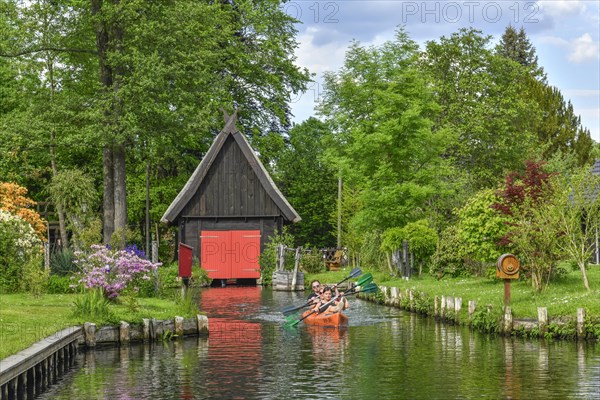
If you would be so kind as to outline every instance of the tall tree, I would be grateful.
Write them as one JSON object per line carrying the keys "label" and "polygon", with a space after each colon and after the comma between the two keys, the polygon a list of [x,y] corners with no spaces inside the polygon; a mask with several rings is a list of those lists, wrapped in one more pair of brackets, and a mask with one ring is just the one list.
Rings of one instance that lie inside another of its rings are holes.
{"label": "tall tree", "polygon": [[523,27],[517,32],[513,26],[509,25],[506,29],[495,52],[501,56],[514,61],[528,69],[531,76],[521,95],[524,99],[529,98],[537,104],[538,113],[532,114],[534,123],[533,128],[539,142],[543,148],[542,157],[547,160],[555,153],[574,153],[579,165],[588,164],[591,160],[592,140],[588,129],[581,125],[580,117],[575,115],[570,101],[566,102],[558,89],[547,84],[546,77],[542,67],[538,65],[538,59],[535,49],[529,40]]}
{"label": "tall tree", "polygon": [[359,194],[361,207],[349,222],[356,231],[381,231],[389,227],[402,226],[409,221],[416,218],[426,201],[434,195],[438,189],[439,177],[445,172],[445,162],[441,157],[446,141],[446,132],[442,130],[432,131],[433,119],[438,110],[431,91],[421,73],[417,70],[418,46],[401,28],[395,38],[379,47],[363,47],[355,42],[346,54],[344,65],[339,72],[326,74],[324,97],[318,109],[333,127],[335,144],[328,150],[329,160],[341,172],[345,187],[355,187]]}
{"label": "tall tree", "polygon": [[529,76],[528,71],[517,63],[494,54],[490,48],[491,38],[476,30],[463,28],[448,37],[443,37],[436,41],[427,42],[426,51],[421,60],[421,67],[428,75],[441,110],[436,119],[435,129],[445,128],[452,132],[455,140],[445,156],[455,161],[456,168],[466,174],[466,192],[494,186],[506,172],[520,168],[524,160],[533,148],[534,142],[531,127],[531,118],[538,112],[535,103],[521,95]]}
{"label": "tall tree", "polygon": [[535,130],[539,142],[543,147],[542,155],[546,160],[558,153],[568,154],[572,152],[580,167],[593,161],[593,142],[589,129],[582,126],[580,116],[576,115],[570,101],[565,101],[559,89],[537,81],[531,80],[529,90],[530,95],[536,101],[541,112],[540,118],[536,121]]}
{"label": "tall tree", "polygon": [[517,62],[521,65],[529,69],[531,75],[540,81],[546,83],[546,75],[542,67],[538,65],[538,58],[535,47],[531,43],[523,27],[520,28],[519,33],[512,25],[506,26],[506,28],[496,49],[497,54]]}
{"label": "tall tree", "polygon": [[276,165],[275,178],[286,197],[301,216],[302,220],[298,223],[291,226],[290,230],[299,246],[308,244],[319,247],[335,247],[335,228],[331,223],[330,216],[336,212],[337,184],[337,170],[323,158],[325,147],[325,139],[330,136],[330,132],[326,124],[313,117],[290,129],[286,146]]}

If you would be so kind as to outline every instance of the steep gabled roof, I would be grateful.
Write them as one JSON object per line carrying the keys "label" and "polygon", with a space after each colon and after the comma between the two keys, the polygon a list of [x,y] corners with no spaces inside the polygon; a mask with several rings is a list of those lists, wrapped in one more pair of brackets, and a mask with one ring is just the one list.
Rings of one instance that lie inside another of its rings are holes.
{"label": "steep gabled roof", "polygon": [[171,223],[175,222],[182,210],[189,202],[198,190],[201,184],[228,137],[231,135],[237,144],[267,193],[281,211],[284,217],[288,220],[295,223],[301,220],[299,215],[284,197],[275,184],[259,159],[244,136],[237,128],[235,124],[237,119],[237,110],[230,116],[224,112],[225,120],[225,126],[222,131],[218,134],[210,148],[197,167],[192,175],[161,218],[161,222],[167,223]]}

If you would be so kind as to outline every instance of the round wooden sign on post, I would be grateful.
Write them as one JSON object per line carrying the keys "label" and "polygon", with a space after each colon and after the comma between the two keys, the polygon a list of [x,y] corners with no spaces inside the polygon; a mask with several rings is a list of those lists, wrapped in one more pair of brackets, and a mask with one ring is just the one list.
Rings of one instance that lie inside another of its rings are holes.
{"label": "round wooden sign on post", "polygon": [[496,277],[502,279],[518,279],[519,277],[520,263],[516,256],[509,254],[504,254],[499,257],[497,264],[496,273]]}
{"label": "round wooden sign on post", "polygon": [[510,281],[513,279],[518,279],[519,277],[520,262],[514,255],[510,254],[504,254],[499,257],[497,264],[496,273],[496,277],[504,280],[504,302],[505,306],[510,306]]}

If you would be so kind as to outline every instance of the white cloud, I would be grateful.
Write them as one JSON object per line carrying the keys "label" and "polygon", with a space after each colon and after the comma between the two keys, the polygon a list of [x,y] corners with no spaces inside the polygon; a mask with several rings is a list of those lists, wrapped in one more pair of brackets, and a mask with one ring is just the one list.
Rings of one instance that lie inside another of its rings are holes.
{"label": "white cloud", "polygon": [[563,17],[567,16],[581,13],[585,11],[586,7],[583,1],[575,0],[551,0],[547,1],[539,1],[538,4],[543,14],[547,14],[553,17]]}
{"label": "white cloud", "polygon": [[568,56],[568,60],[578,64],[590,60],[600,59],[600,42],[594,42],[590,34],[586,33],[580,37],[573,40],[571,44],[571,51]]}
{"label": "white cloud", "polygon": [[544,36],[539,39],[540,43],[553,45],[559,47],[561,47],[568,51],[567,56],[567,61],[577,64],[600,59],[600,42],[593,40],[592,36],[588,33],[584,33],[583,35],[570,41],[556,36]]}
{"label": "white cloud", "polygon": [[326,71],[339,68],[342,64],[346,48],[349,43],[349,39],[343,42],[337,41],[331,41],[327,43],[316,43],[315,39],[323,33],[321,28],[314,26],[309,26],[304,33],[298,36],[299,48],[295,51],[298,58],[297,63],[304,67],[307,67],[310,71],[319,75]]}

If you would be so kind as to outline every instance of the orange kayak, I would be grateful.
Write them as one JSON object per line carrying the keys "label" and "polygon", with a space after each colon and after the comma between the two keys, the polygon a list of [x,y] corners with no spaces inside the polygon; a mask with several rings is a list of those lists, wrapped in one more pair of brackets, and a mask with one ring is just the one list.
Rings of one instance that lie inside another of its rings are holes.
{"label": "orange kayak", "polygon": [[308,315],[311,311],[309,310],[302,315],[307,318],[303,319],[304,323],[309,325],[328,326],[333,326],[335,327],[348,324],[348,317],[341,312],[333,313],[327,313],[319,314],[315,313]]}

